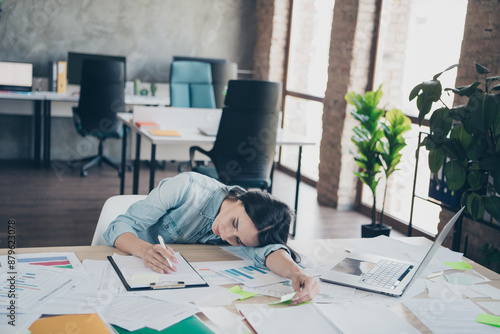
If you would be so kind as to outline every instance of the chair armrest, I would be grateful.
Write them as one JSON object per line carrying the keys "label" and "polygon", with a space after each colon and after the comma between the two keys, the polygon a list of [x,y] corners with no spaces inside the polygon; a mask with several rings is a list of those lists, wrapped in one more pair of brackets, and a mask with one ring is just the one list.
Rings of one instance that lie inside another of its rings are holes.
{"label": "chair armrest", "polygon": [[210,153],[207,151],[198,146],[191,146],[189,150],[190,164],[191,168],[194,168],[195,166],[194,161],[194,157],[195,151],[198,151],[204,154],[209,157],[210,157]]}

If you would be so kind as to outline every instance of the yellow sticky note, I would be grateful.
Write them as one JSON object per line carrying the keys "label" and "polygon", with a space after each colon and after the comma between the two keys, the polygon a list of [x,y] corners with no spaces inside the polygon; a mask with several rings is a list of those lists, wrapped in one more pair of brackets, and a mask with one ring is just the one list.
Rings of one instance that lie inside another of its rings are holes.
{"label": "yellow sticky note", "polygon": [[153,129],[149,129],[150,133],[156,136],[177,136],[177,137],[181,136],[179,132],[176,130],[171,130]]}
{"label": "yellow sticky note", "polygon": [[231,288],[228,290],[242,296],[238,299],[241,300],[242,300],[250,298],[258,295],[257,293],[253,293],[242,290],[239,286],[235,286]]}
{"label": "yellow sticky note", "polygon": [[485,324],[493,326],[500,327],[500,317],[498,316],[481,313],[482,314],[479,314],[475,320],[476,322]]}
{"label": "yellow sticky note", "polygon": [[462,261],[463,262],[443,262],[445,265],[453,269],[463,270],[470,269],[473,267],[469,264]]}

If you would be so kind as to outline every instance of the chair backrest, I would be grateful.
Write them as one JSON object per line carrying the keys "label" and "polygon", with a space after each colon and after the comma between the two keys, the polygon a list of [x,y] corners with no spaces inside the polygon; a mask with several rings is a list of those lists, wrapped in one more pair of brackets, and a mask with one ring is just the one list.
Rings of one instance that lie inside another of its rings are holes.
{"label": "chair backrest", "polygon": [[144,195],[117,195],[109,198],[105,202],[101,211],[91,244],[92,246],[101,245],[107,245],[107,242],[104,240],[103,235],[110,223],[120,215],[125,213],[130,206],[134,203],[147,197]]}
{"label": "chair backrest", "polygon": [[282,87],[281,83],[261,80],[249,79],[244,80],[229,80],[228,85],[227,92],[224,103],[226,107],[237,108],[242,111],[247,110],[252,113],[257,112],[263,112],[269,110],[281,109],[282,95]]}
{"label": "chair backrest", "polygon": [[116,117],[117,112],[126,112],[124,99],[125,73],[125,64],[120,61],[102,60],[88,59],[83,62],[82,69],[82,76],[79,101],[78,106],[75,110],[81,123],[77,130],[84,135],[89,133],[98,136],[116,136],[118,129],[119,123]]}
{"label": "chair backrest", "polygon": [[[238,103],[236,107],[226,106],[223,111],[213,149],[209,153],[217,171],[219,180],[227,184],[238,184],[252,182],[269,182],[276,152],[276,140],[279,117],[279,109],[277,105],[281,91],[281,84],[276,82],[260,81],[254,81],[252,85],[261,87],[246,91],[249,95],[257,91],[268,97],[264,99],[259,96],[248,96],[238,90],[238,94],[244,101],[263,101],[262,106],[255,103],[249,103],[248,107],[240,107]],[[240,85],[234,85],[234,81],[230,81],[226,101],[234,101],[230,95],[234,92],[234,87],[240,87]],[[275,101],[270,104],[270,100]]]}
{"label": "chair backrest", "polygon": [[214,89],[216,108],[224,108],[224,102],[227,91],[229,81],[237,78],[237,74],[238,68],[236,63],[224,63],[216,62],[211,64],[213,85]]}
{"label": "chair backrest", "polygon": [[216,108],[215,99],[212,81],[211,67],[209,63],[194,61],[174,61],[171,63],[170,82],[170,93],[171,105],[175,107],[210,108]]}

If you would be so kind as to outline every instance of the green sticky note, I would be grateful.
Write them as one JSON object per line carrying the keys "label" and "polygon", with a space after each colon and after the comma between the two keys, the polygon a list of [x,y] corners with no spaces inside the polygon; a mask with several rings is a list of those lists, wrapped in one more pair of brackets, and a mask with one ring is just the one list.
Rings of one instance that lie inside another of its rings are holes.
{"label": "green sticky note", "polygon": [[473,268],[472,267],[471,265],[466,263],[462,261],[463,262],[443,262],[444,264],[453,269],[464,270]]}
{"label": "green sticky note", "polygon": [[481,313],[482,314],[479,314],[475,320],[476,322],[485,324],[493,326],[500,327],[500,317],[498,316]]}
{"label": "green sticky note", "polygon": [[269,305],[273,305],[287,302],[292,300],[293,298],[297,293],[298,292],[292,292],[294,293],[287,294],[281,297],[282,298],[278,301],[269,303]]}
{"label": "green sticky note", "polygon": [[235,286],[231,288],[228,290],[242,296],[238,299],[241,300],[242,300],[250,298],[258,295],[257,293],[253,293],[242,290],[239,286]]}

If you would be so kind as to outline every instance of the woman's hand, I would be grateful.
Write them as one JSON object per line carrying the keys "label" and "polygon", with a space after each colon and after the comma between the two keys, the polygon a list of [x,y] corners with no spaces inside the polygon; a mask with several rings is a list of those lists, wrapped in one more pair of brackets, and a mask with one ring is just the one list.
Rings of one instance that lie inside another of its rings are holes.
{"label": "woman's hand", "polygon": [[295,291],[299,292],[293,297],[291,305],[295,305],[306,302],[310,301],[319,293],[320,287],[318,281],[312,277],[306,274],[302,270],[293,274],[292,279],[292,285]]}
{"label": "woman's hand", "polygon": [[154,244],[154,245],[140,239],[129,231],[120,235],[115,241],[114,246],[123,251],[138,257],[142,258],[145,265],[147,267],[158,273],[163,274],[163,273],[170,274],[176,271],[175,265],[169,266],[168,262],[165,258],[169,258],[172,263],[178,263],[178,260],[175,258],[173,249],[167,245],[165,250],[160,244]]}
{"label": "woman's hand", "polygon": [[[177,270],[173,263],[178,263],[178,260],[175,258],[173,249],[167,245],[165,250],[161,245],[157,244],[151,245],[150,243],[150,247],[146,249],[142,256],[143,262],[145,266],[160,274],[171,274]],[[172,263],[172,267],[171,268],[166,258],[170,259]]]}

